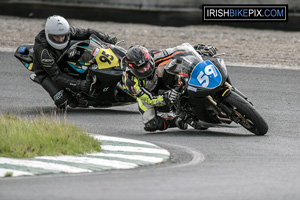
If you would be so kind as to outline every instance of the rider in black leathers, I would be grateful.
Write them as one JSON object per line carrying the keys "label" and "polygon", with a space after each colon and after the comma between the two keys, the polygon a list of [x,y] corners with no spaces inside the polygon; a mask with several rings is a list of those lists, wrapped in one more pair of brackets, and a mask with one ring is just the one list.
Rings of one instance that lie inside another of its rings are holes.
{"label": "rider in black leathers", "polygon": [[91,84],[91,80],[77,80],[61,72],[61,71],[57,63],[67,48],[70,40],[86,40],[93,34],[108,43],[114,44],[118,41],[116,37],[112,37],[101,32],[91,29],[81,29],[70,26],[66,19],[60,16],[55,15],[49,17],[45,25],[45,29],[39,32],[35,39],[33,62],[33,68],[36,76],[31,76],[31,78],[39,82],[42,86],[49,94],[58,108],[64,108],[68,105],[75,107],[79,104],[64,88],[68,88],[79,91],[88,92]]}

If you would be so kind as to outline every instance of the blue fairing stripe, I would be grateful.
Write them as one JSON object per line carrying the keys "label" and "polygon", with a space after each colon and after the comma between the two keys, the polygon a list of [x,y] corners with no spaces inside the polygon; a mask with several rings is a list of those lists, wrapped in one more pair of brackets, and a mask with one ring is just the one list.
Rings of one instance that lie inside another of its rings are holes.
{"label": "blue fairing stripe", "polygon": [[76,65],[70,64],[72,63],[67,62],[73,69],[80,73],[85,73],[86,70],[82,69],[78,69],[74,66]]}

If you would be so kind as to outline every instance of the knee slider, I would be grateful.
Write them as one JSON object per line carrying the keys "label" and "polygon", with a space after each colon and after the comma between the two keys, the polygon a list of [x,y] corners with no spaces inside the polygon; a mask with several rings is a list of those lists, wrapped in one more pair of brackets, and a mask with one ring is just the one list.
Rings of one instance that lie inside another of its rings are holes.
{"label": "knee slider", "polygon": [[53,95],[53,97],[52,97],[54,101],[56,106],[60,109],[65,109],[70,102],[72,102],[72,98],[71,97],[66,91],[62,90],[60,90],[60,91]]}
{"label": "knee slider", "polygon": [[168,124],[167,120],[166,120],[163,118],[159,116],[157,116],[155,117],[146,123],[144,129],[147,131],[149,131],[164,130],[168,128]]}

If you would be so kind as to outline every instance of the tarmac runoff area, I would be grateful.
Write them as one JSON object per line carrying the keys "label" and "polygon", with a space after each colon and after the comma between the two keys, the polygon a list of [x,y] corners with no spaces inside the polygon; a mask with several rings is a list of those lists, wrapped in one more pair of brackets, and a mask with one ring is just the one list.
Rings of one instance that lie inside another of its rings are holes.
{"label": "tarmac runoff area", "polygon": [[30,159],[19,159],[0,157],[0,177],[5,177],[9,174],[14,177],[19,176],[27,176],[51,174],[74,173],[85,173],[98,172],[107,170],[128,169],[136,168],[140,166],[147,166],[162,163],[170,159],[170,152],[154,144],[142,141],[99,135],[92,135],[102,143],[101,146],[102,151],[98,153],[94,153],[74,156],[69,155],[57,156],[43,156]]}

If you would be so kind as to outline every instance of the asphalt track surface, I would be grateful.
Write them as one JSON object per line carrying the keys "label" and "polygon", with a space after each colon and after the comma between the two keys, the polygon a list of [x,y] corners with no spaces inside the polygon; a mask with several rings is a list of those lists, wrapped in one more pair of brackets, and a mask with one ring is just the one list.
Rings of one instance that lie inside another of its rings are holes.
{"label": "asphalt track surface", "polygon": [[[165,199],[226,199],[230,200],[253,199],[291,200],[300,198],[300,157],[299,122],[300,116],[299,95],[299,81],[300,71],[284,69],[251,68],[243,67],[227,67],[234,86],[246,94],[269,124],[269,132],[264,136],[256,136],[243,129],[213,128],[206,131],[170,129],[164,132],[159,132],[151,134],[144,133],[140,116],[135,105],[111,108],[69,109],[66,114],[57,113],[58,116],[66,117],[77,125],[87,129],[92,133],[147,141],[158,145],[170,151],[172,159],[166,163],[154,166],[144,167],[128,170],[117,170],[92,173],[52,175],[8,178],[0,178],[0,199],[6,200],[27,199],[33,200],[48,199]],[[4,113],[8,112],[22,116],[39,116],[42,109],[45,114],[52,114],[54,106],[52,101],[41,87],[29,80],[30,73],[13,57],[13,53],[2,53],[0,55],[0,111]]]}

